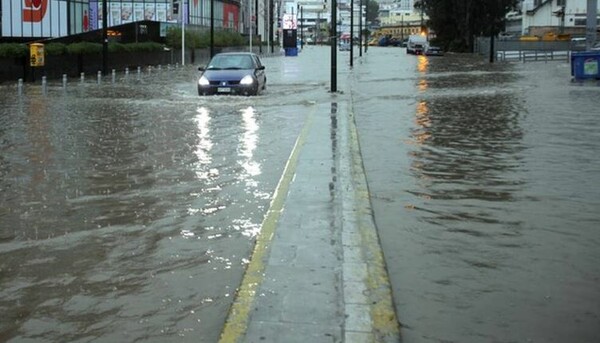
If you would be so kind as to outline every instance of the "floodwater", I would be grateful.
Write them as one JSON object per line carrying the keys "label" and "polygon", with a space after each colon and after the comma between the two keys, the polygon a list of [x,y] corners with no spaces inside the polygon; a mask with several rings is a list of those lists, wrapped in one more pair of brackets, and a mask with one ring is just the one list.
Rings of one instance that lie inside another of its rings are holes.
{"label": "floodwater", "polygon": [[493,64],[471,56],[455,55],[433,58],[399,55],[390,50],[372,50],[364,64],[378,65],[396,55],[396,63],[380,69],[357,70],[354,103],[362,150],[377,223],[392,283],[396,308],[402,327],[403,342],[600,342],[600,149],[600,87],[598,83],[571,83],[569,64],[565,62]]}
{"label": "floodwater", "polygon": [[119,74],[114,85],[110,76],[97,85],[95,77],[84,81],[70,80],[64,90],[61,81],[52,81],[45,93],[39,83],[26,85],[19,98],[16,84],[0,86],[0,291],[0,342],[216,342],[270,200],[311,103],[327,96],[327,81],[315,81],[302,71],[298,58],[264,57],[269,80],[267,91],[259,97],[198,97],[195,84],[197,72],[191,65],[176,70],[144,71],[141,76]]}
{"label": "floodwater", "polygon": [[[268,92],[258,97],[197,97],[194,67],[124,78],[120,73],[116,83],[70,80],[66,91],[55,81],[45,95],[39,85],[26,85],[20,98],[15,85],[0,84],[0,341],[5,342],[189,342],[216,342],[269,203],[307,113],[315,103],[333,102],[329,93],[329,47],[308,47],[297,58],[267,57]],[[390,276],[403,342],[600,342],[600,163],[597,157],[600,150],[600,88],[595,84],[571,84],[568,63],[489,64],[480,58],[462,54],[431,58],[404,55],[404,49],[372,47],[348,72],[348,52],[338,54],[338,91],[335,102],[352,100],[376,220]]]}

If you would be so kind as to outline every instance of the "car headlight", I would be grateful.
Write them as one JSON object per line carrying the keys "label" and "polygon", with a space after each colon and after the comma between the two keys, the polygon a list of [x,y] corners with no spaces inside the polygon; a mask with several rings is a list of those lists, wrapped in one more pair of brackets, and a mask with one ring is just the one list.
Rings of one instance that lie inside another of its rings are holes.
{"label": "car headlight", "polygon": [[253,84],[254,80],[254,78],[250,75],[246,75],[241,79],[240,84],[245,85],[249,85]]}
{"label": "car headlight", "polygon": [[201,86],[208,86],[210,83],[208,79],[203,75],[203,77],[202,75],[198,81],[198,85]]}

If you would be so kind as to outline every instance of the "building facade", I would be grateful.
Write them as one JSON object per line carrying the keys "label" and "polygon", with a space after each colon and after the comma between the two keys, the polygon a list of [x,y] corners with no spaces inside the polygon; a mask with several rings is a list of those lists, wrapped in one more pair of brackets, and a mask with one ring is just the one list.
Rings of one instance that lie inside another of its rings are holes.
{"label": "building facade", "polygon": [[[0,38],[56,38],[101,29],[105,23],[109,27],[145,20],[155,21],[167,24],[181,23],[181,19],[187,24],[208,27],[211,21],[210,14],[211,0],[145,0],[107,0],[107,19],[103,19],[103,0],[0,0],[1,17]],[[213,0],[214,6],[214,24],[217,28],[241,31],[241,12],[239,0]]]}

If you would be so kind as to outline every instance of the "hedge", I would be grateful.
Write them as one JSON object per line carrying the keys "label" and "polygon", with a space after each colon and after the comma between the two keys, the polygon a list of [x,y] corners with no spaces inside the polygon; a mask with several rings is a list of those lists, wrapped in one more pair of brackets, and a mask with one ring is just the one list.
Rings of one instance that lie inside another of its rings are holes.
{"label": "hedge", "polygon": [[[44,51],[46,55],[81,54],[98,54],[102,53],[102,43],[81,42],[68,44],[58,43],[49,43],[44,46]],[[109,52],[146,52],[161,51],[165,48],[162,44],[153,42],[144,42],[140,43],[131,43],[127,44],[115,43],[109,43],[108,48]],[[28,44],[22,43],[0,43],[0,58],[4,58],[25,57],[29,55],[29,48]]]}

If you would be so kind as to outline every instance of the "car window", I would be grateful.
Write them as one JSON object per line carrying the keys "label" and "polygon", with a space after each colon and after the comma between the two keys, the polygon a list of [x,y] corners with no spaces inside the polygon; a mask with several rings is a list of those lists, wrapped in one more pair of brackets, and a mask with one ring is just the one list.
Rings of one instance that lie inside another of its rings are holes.
{"label": "car window", "polygon": [[251,56],[241,56],[243,57],[240,62],[240,67],[246,69],[254,69],[255,67],[255,62]]}
{"label": "car window", "polygon": [[261,67],[262,65],[262,63],[260,59],[257,55],[254,55],[253,58],[255,61],[255,63],[257,67]]}
{"label": "car window", "polygon": [[255,68],[255,62],[250,55],[217,55],[211,60],[209,64],[208,69],[251,69]]}

